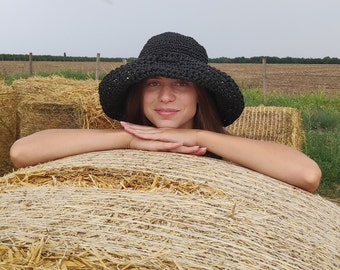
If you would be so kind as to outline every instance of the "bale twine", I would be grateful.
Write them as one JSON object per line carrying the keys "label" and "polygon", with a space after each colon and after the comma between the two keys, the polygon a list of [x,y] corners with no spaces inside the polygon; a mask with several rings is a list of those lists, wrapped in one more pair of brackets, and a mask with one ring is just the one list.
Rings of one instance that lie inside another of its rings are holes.
{"label": "bale twine", "polygon": [[[76,123],[69,123],[65,128],[74,126],[76,127],[81,123],[81,128],[115,128],[120,125],[108,117],[104,113],[99,102],[98,91],[98,81],[90,79],[84,80],[67,79],[59,76],[53,76],[49,77],[33,77],[26,79],[14,80],[13,87],[17,92],[21,110],[19,129],[24,129],[25,131],[18,134],[25,134],[35,132],[37,128],[30,130],[37,122],[32,118],[25,117],[26,113],[32,115],[38,114],[43,122],[47,122],[52,120],[57,123],[65,120],[65,114],[68,115],[70,110],[70,106],[76,111],[80,111],[83,113],[70,113],[74,116],[78,115],[79,119],[74,119]],[[51,114],[51,110],[56,110],[56,106],[59,112],[65,111],[63,115]],[[46,103],[46,105],[42,105],[46,111],[44,114],[44,109],[39,109],[37,105],[39,103],[41,104]],[[60,104],[67,104],[65,107]],[[79,105],[79,109],[75,108]],[[27,118],[22,120],[22,117]]]}
{"label": "bale twine", "polygon": [[240,117],[231,125],[227,127],[227,131],[236,135],[253,139],[269,141],[273,141],[279,143],[288,145],[300,150],[305,139],[305,135],[303,130],[300,111],[298,109],[287,107],[259,106],[257,107],[246,107]]}
{"label": "bale twine", "polygon": [[10,87],[1,82],[0,85],[0,106],[1,110],[0,115],[0,175],[7,173],[12,170],[13,167],[10,161],[9,153],[11,145],[12,145],[16,138],[16,124],[17,126],[16,111],[17,106],[16,99],[16,94],[14,90]]}
{"label": "bale twine", "polygon": [[46,129],[61,128],[82,128],[84,125],[84,113],[81,106],[77,104],[73,103],[69,104],[65,103],[47,102],[40,102],[27,100],[23,100],[18,107],[18,115],[20,120],[19,137],[23,137],[38,131]]}
{"label": "bale twine", "polygon": [[13,267],[33,267],[37,269],[316,269],[339,269],[340,265],[340,208],[327,200],[269,177],[224,161],[187,155],[129,150],[114,150],[78,155],[19,170],[0,178],[0,203],[1,207],[0,226],[0,266],[6,269]]}

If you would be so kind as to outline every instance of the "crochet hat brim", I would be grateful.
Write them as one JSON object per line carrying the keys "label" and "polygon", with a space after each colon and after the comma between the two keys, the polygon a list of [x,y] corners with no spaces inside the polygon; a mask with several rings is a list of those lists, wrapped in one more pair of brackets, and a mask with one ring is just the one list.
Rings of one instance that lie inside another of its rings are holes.
{"label": "crochet hat brim", "polygon": [[101,105],[106,115],[113,119],[122,120],[124,116],[126,107],[126,101],[129,87],[149,77],[156,77],[156,76],[186,80],[193,82],[207,90],[212,96],[216,104],[218,113],[224,126],[231,125],[240,115],[244,108],[244,103],[243,96],[234,80],[227,74],[205,63],[181,56],[180,61],[165,61],[164,58],[160,60],[155,57],[150,57],[139,59],[119,67],[107,74],[103,79],[99,85],[99,92]]}

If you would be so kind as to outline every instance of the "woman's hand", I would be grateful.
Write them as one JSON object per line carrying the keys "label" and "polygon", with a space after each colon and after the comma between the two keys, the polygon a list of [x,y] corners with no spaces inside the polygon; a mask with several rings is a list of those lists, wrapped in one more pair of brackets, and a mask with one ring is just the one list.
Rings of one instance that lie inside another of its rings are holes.
{"label": "woman's hand", "polygon": [[199,155],[204,155],[206,152],[206,148],[195,144],[194,137],[194,130],[175,129],[167,128],[158,128],[152,127],[133,124],[125,122],[121,122],[121,124],[126,132],[127,132],[134,136],[130,142],[129,148],[144,150],[155,151],[166,151],[186,154]]}

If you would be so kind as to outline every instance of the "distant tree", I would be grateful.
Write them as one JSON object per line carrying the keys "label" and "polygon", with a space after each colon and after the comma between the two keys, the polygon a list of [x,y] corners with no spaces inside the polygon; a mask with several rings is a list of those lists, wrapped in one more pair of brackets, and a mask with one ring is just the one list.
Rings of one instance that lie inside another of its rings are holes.
{"label": "distant tree", "polygon": [[[323,58],[301,58],[285,57],[281,58],[273,56],[263,56],[245,57],[241,57],[230,58],[226,57],[212,58],[208,59],[210,63],[258,63],[256,64],[262,63],[263,57],[266,57],[266,62],[269,64],[340,64],[340,58],[331,57],[327,56]],[[96,62],[96,57],[67,56],[65,51],[63,56],[41,55],[34,55],[34,61],[62,61],[85,62]],[[0,54],[0,59],[3,61],[28,61],[29,59],[28,54]],[[102,62],[122,62],[123,58],[119,57],[111,58],[103,57],[99,60]],[[129,58],[126,58],[128,63],[136,59],[134,56]]]}

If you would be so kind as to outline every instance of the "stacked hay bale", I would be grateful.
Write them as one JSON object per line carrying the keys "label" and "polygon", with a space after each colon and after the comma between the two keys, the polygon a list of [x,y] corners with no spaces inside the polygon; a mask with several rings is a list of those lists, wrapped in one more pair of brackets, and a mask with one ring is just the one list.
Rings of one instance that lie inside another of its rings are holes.
{"label": "stacked hay bale", "polygon": [[112,128],[117,127],[117,123],[109,118],[102,112],[98,95],[98,81],[90,79],[84,80],[67,79],[57,76],[45,77],[33,77],[26,79],[13,81],[13,89],[17,92],[19,103],[18,109],[19,117],[19,137],[25,136],[40,130],[48,128]]}
{"label": "stacked hay bale", "polygon": [[0,82],[0,104],[2,109],[0,115],[0,144],[1,148],[0,161],[0,175],[7,173],[13,169],[9,156],[9,149],[15,140],[22,137],[44,129],[53,128],[115,128],[119,127],[119,123],[107,117],[103,112],[99,103],[98,90],[98,81],[90,79],[83,81],[72,79],[68,79],[58,76],[52,76],[50,77],[33,77],[26,79],[19,79],[14,81],[11,87],[4,85],[4,82]]}
{"label": "stacked hay bale", "polygon": [[9,155],[9,151],[11,146],[16,139],[16,131],[17,127],[16,110],[17,105],[16,102],[16,94],[14,90],[10,87],[5,85],[3,81],[0,81],[0,105],[1,109],[0,118],[0,176],[12,170],[12,165],[10,161]]}
{"label": "stacked hay bale", "polygon": [[2,207],[0,219],[0,267],[6,269],[21,268],[46,269],[335,269],[340,268],[340,207],[317,196],[247,169],[220,160],[187,155],[129,150],[114,150],[78,155],[19,170],[0,178],[0,203]]}
{"label": "stacked hay bale", "polygon": [[271,141],[288,145],[300,150],[302,149],[302,145],[305,139],[305,136],[302,125],[301,114],[299,110],[294,108],[286,107],[259,106],[257,107],[246,107],[240,117],[231,125],[227,127],[227,131],[233,134],[243,137],[260,140]]}

